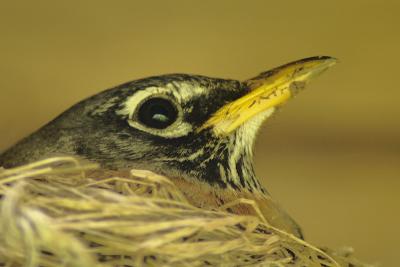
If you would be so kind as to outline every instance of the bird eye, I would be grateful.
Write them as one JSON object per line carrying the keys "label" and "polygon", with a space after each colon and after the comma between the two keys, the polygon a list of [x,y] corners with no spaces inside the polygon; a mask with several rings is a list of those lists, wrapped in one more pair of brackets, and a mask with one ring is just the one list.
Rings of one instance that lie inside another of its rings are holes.
{"label": "bird eye", "polygon": [[148,127],[159,129],[164,129],[166,128],[176,121],[178,113],[177,109],[172,102],[167,99],[163,98],[152,98],[145,101],[140,107],[138,111],[137,116],[138,120],[143,124]]}

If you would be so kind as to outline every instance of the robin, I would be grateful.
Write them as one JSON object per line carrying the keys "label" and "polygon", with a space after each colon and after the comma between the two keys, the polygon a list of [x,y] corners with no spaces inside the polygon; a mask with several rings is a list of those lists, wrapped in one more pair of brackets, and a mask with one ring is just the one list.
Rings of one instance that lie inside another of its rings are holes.
{"label": "robin", "polygon": [[[203,208],[213,209],[235,200],[244,198],[253,200],[263,215],[271,225],[296,236],[302,238],[300,227],[295,222],[272,198],[255,174],[253,166],[253,146],[256,134],[263,121],[269,118],[289,99],[296,95],[313,78],[336,63],[336,59],[325,56],[299,60],[262,73],[254,78],[241,82],[236,80],[212,78],[203,76],[182,74],[172,74],[147,78],[129,82],[107,90],[79,102],[37,131],[19,142],[0,155],[0,166],[10,168],[43,158],[61,154],[75,156],[99,163],[103,169],[120,171],[135,168],[146,169],[169,177],[182,191],[193,205]],[[248,205],[242,204],[232,207],[231,212],[242,214],[254,214],[254,209]]]}

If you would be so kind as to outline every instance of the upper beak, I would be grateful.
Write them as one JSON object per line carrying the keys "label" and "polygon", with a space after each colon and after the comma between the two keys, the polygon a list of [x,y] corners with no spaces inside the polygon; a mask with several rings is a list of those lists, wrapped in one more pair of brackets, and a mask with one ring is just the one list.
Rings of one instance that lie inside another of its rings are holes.
{"label": "upper beak", "polygon": [[266,117],[270,117],[277,108],[281,106],[298,93],[311,80],[332,66],[338,61],[334,58],[326,56],[316,57],[306,58],[283,65],[269,71],[262,73],[256,77],[248,80],[244,82],[250,90],[247,94],[234,101],[227,104],[222,107],[205,122],[199,130],[212,127],[216,135],[227,135],[253,117],[265,111]]}

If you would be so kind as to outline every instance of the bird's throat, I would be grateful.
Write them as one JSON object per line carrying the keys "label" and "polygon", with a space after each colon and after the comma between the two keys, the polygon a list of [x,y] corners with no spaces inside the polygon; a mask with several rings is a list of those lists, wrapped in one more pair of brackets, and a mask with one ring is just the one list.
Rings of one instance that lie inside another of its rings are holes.
{"label": "bird's throat", "polygon": [[237,189],[246,190],[252,192],[259,192],[266,194],[267,192],[255,175],[253,164],[253,153],[255,140],[258,132],[261,126],[268,116],[267,112],[262,112],[236,129],[234,133],[229,136],[229,143],[227,146],[228,150],[228,154],[226,166],[225,173],[221,172],[221,176],[226,175],[227,182],[233,187]]}

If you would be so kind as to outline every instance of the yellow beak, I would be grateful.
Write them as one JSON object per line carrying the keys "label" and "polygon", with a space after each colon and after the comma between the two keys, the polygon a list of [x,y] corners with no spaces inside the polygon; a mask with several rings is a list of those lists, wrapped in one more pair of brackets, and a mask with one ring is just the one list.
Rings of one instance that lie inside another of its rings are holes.
{"label": "yellow beak", "polygon": [[216,135],[227,135],[244,123],[258,114],[265,112],[266,117],[270,117],[276,110],[299,92],[309,81],[323,72],[335,64],[337,60],[331,57],[324,56],[308,58],[289,63],[263,73],[254,78],[248,80],[244,82],[250,89],[249,93],[238,99],[223,106],[206,121],[199,130],[212,127]]}

